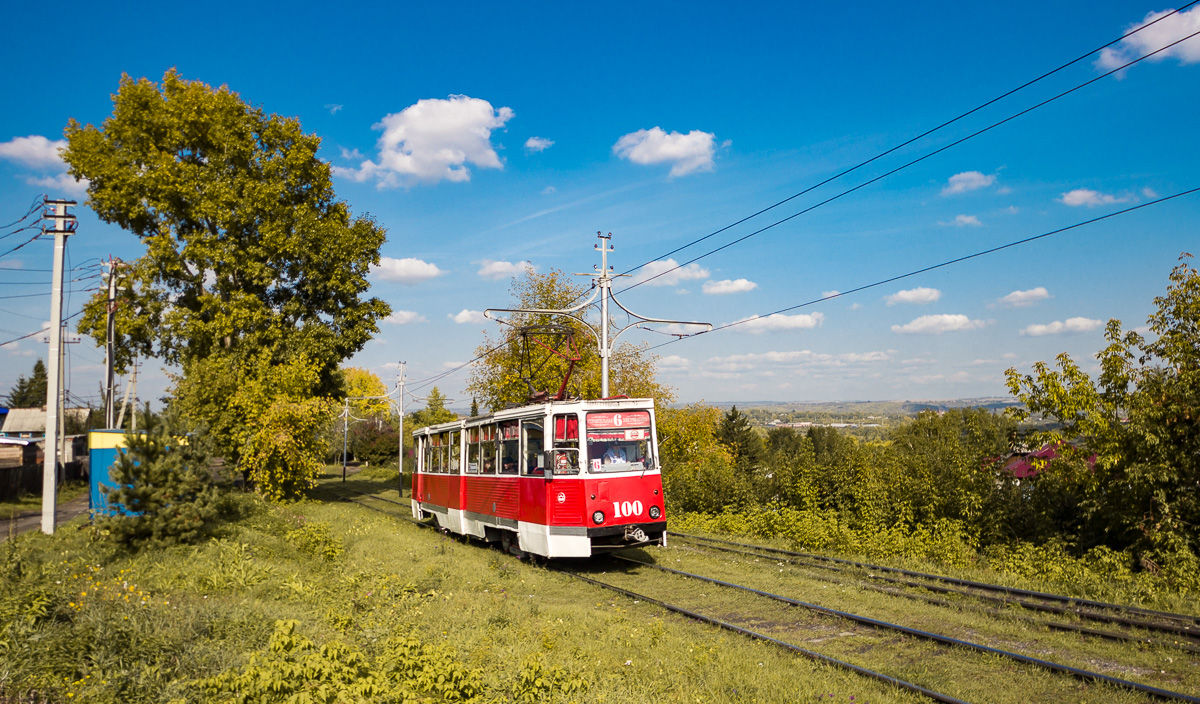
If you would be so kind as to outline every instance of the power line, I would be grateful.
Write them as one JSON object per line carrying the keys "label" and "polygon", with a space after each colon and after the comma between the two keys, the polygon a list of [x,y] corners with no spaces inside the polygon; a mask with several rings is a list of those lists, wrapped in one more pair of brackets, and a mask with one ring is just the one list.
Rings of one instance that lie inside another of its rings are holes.
{"label": "power line", "polygon": [[[1200,29],[1184,37],[1051,97],[928,153],[788,216],[673,267],[622,289],[621,293],[643,285],[655,279],[682,268],[746,240],[854,192],[943,152],[1033,111],[1125,69],[1135,64],[1171,48],[1200,34]],[[711,236],[709,235],[686,245],[680,249],[688,247]]]}
{"label": "power line", "polygon": [[[0,343],[0,347],[2,347],[27,338],[46,332],[49,328],[43,328],[43,329]],[[84,311],[81,310],[69,316],[63,318],[63,323],[82,314]]]}
{"label": "power line", "polygon": [[22,222],[28,218],[29,216],[38,211],[41,207],[46,194],[39,194],[32,202],[28,210],[18,220],[0,227],[0,229],[6,229]]}
{"label": "power line", "polygon": [[757,315],[741,320],[715,327],[711,331],[689,335],[648,347],[647,351],[673,344],[687,338],[727,329],[753,321],[792,311],[907,278],[1042,239],[1178,198],[1200,192],[1200,186],[1188,190],[1120,210],[1040,234],[944,261],[939,263],[887,278],[798,304],[780,309],[764,315]]}

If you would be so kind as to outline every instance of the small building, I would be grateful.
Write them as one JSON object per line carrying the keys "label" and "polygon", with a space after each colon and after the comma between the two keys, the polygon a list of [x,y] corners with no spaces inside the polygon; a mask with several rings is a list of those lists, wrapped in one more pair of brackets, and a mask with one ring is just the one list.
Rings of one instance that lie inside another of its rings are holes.
{"label": "small building", "polygon": [[0,466],[13,466],[36,465],[42,462],[42,439],[0,437]]}

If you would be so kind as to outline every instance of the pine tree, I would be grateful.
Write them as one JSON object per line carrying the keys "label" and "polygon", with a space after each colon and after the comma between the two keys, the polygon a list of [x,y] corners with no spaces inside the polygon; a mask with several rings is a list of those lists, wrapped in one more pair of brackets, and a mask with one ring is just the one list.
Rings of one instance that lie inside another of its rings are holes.
{"label": "pine tree", "polygon": [[198,437],[185,437],[173,413],[158,417],[151,415],[148,403],[144,414],[143,431],[125,433],[125,449],[119,453],[109,475],[116,488],[103,488],[107,504],[116,513],[101,520],[99,525],[115,540],[135,548],[194,542],[202,535],[206,524],[215,516],[217,492],[209,472],[209,454]]}
{"label": "pine tree", "polygon": [[472,397],[472,401],[470,409],[470,416],[475,417],[479,415],[479,409],[477,401],[475,397]]}
{"label": "pine tree", "polygon": [[47,393],[47,374],[45,366],[40,358],[35,363],[31,378],[20,376],[16,385],[10,391],[8,397],[8,408],[39,408],[45,406]]}
{"label": "pine tree", "polygon": [[757,466],[763,461],[764,447],[762,439],[750,425],[749,417],[739,412],[734,405],[729,412],[723,416],[718,426],[716,435],[719,442],[726,447],[739,463],[749,466]]}

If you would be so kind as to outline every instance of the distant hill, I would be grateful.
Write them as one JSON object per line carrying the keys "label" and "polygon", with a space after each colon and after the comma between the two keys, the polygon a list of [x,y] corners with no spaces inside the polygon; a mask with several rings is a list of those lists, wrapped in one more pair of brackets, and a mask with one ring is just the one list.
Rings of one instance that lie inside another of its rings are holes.
{"label": "distant hill", "polygon": [[722,408],[737,407],[745,410],[758,409],[782,413],[819,413],[831,415],[880,416],[912,416],[923,410],[942,410],[956,408],[973,408],[978,407],[998,411],[1021,404],[1010,397],[984,397],[963,399],[875,401],[793,402],[762,401],[706,402],[710,405]]}

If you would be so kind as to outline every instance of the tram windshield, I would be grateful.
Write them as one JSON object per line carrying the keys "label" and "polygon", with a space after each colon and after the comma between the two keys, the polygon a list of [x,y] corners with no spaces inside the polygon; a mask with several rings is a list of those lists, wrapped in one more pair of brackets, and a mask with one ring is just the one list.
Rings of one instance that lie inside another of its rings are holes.
{"label": "tram windshield", "polygon": [[587,414],[586,427],[588,469],[592,472],[639,471],[653,466],[651,451],[651,435],[650,414],[645,411],[625,412],[593,412]]}

